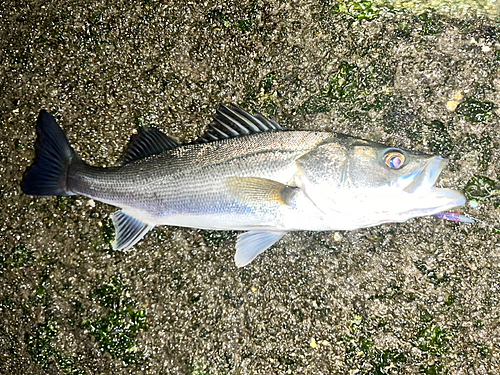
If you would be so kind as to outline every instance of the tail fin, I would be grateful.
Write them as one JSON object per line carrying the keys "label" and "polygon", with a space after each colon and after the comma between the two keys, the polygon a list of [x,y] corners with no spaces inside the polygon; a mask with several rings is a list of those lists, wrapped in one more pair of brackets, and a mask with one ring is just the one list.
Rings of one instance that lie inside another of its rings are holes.
{"label": "tail fin", "polygon": [[24,193],[30,195],[37,196],[74,195],[71,191],[66,190],[66,176],[68,167],[73,160],[80,160],[70,145],[68,140],[64,133],[53,117],[47,111],[42,110],[38,117],[36,126],[37,138],[35,145],[35,159],[32,165],[25,171],[21,184],[21,188]]}

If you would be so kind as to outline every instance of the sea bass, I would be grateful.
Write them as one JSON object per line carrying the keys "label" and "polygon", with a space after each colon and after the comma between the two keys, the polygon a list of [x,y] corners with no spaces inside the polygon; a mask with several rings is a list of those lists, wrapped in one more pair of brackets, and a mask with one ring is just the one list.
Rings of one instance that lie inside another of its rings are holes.
{"label": "sea bass", "polygon": [[121,208],[112,215],[115,230],[114,249],[123,250],[131,247],[156,225],[169,225],[214,230],[246,231],[237,238],[235,260],[237,266],[244,266],[290,231],[352,230],[390,222],[402,222],[414,217],[431,215],[465,204],[465,196],[458,191],[433,186],[448,161],[440,157],[401,149],[337,133],[317,131],[287,131],[273,120],[269,120],[257,111],[252,116],[234,104],[229,107],[221,105],[206,133],[194,142],[182,145],[153,127],[140,127],[126,148],[119,167],[101,168],[88,165],[78,157],[61,128],[48,112],[41,110],[36,127],[35,160],[24,174],[21,187],[25,194],[39,196],[80,195]]}

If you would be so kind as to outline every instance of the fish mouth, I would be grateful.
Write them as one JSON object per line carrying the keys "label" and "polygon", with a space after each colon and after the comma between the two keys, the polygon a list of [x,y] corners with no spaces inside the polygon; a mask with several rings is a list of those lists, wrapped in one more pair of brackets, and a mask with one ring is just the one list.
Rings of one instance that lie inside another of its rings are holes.
{"label": "fish mouth", "polygon": [[403,190],[403,192],[410,194],[420,202],[418,209],[411,210],[411,212],[419,211],[419,215],[429,215],[463,205],[466,201],[465,196],[459,191],[446,188],[436,188],[434,185],[442,171],[448,165],[448,159],[436,156],[429,160],[427,164],[421,169],[402,178],[407,182],[411,181]]}
{"label": "fish mouth", "polygon": [[421,192],[426,192],[434,188],[434,185],[443,169],[447,166],[449,160],[438,156],[435,156],[429,160],[429,161],[422,169],[411,174],[416,176],[410,184],[404,188],[403,192],[404,191],[411,194],[417,194]]}

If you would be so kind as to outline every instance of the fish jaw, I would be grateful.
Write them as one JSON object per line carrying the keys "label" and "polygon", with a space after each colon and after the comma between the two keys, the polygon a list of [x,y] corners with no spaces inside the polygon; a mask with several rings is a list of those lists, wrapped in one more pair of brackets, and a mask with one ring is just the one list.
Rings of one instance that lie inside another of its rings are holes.
{"label": "fish jaw", "polygon": [[335,201],[323,201],[317,206],[324,215],[324,222],[327,223],[328,230],[352,230],[379,225],[384,223],[403,222],[415,217],[428,216],[463,205],[466,201],[465,196],[460,192],[452,189],[432,188],[424,194],[418,196],[402,191],[396,192],[387,188],[375,195],[371,192],[358,192],[354,199],[339,195]]}
{"label": "fish jaw", "polygon": [[398,222],[407,220],[414,217],[434,215],[434,214],[464,205],[466,203],[466,199],[463,193],[455,190],[444,188],[432,188],[425,194],[414,198],[417,208],[409,209],[400,213],[398,220],[393,220]]}

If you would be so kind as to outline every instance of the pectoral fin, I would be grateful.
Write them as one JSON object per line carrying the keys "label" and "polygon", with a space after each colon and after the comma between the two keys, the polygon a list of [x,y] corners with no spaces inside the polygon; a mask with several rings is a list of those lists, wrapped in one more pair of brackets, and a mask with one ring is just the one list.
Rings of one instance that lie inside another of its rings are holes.
{"label": "pectoral fin", "polygon": [[284,236],[288,232],[280,231],[270,232],[250,231],[240,234],[238,237],[236,247],[235,262],[237,267],[242,267],[247,265],[261,253],[267,249]]}
{"label": "pectoral fin", "polygon": [[239,200],[250,203],[255,203],[276,202],[280,204],[289,204],[293,198],[297,191],[297,187],[292,187],[269,179],[253,177],[230,177],[224,180],[226,187],[233,197]]}
{"label": "pectoral fin", "polygon": [[114,250],[125,250],[136,244],[147,232],[153,228],[153,226],[142,222],[126,214],[122,211],[118,211],[112,214],[112,219],[115,229],[115,239],[112,245]]}

